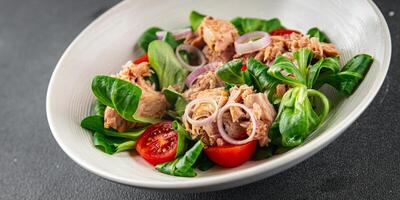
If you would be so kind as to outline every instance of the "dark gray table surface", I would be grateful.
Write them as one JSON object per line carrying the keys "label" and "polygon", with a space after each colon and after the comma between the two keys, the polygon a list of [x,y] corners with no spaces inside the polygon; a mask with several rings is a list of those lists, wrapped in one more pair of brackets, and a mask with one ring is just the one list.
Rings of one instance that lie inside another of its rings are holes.
{"label": "dark gray table surface", "polygon": [[385,0],[376,2],[386,18],[391,30],[393,47],[392,62],[386,79],[380,92],[370,106],[354,124],[337,140],[311,158],[284,172],[264,180],[238,188],[209,193],[185,194],[159,193],[122,185],[106,180],[88,172],[73,162],[61,149],[54,140],[47,123],[45,107],[45,99],[48,82],[56,63],[65,49],[78,33],[99,15],[119,1],[105,0],[66,1],[58,0],[36,0],[14,1],[0,0],[0,167],[0,199],[182,199],[271,199],[400,199],[400,102],[399,37],[400,5],[399,1]]}

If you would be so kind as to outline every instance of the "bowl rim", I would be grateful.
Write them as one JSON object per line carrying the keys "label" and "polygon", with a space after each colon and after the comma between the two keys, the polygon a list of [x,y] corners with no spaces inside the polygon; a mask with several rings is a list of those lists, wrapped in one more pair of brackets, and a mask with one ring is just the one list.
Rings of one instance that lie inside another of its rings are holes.
{"label": "bowl rim", "polygon": [[46,113],[50,129],[56,141],[64,152],[74,161],[79,165],[89,171],[104,178],[120,183],[144,188],[161,189],[171,190],[208,187],[222,185],[241,180],[241,183],[235,185],[246,183],[245,178],[250,178],[253,180],[247,180],[247,183],[268,177],[285,170],[295,165],[308,158],[329,144],[340,135],[362,114],[375,97],[382,85],[384,81],[390,64],[392,48],[390,32],[386,21],[380,10],[372,0],[367,0],[380,20],[384,28],[383,32],[387,37],[384,38],[385,43],[384,54],[384,59],[381,64],[385,71],[379,74],[372,87],[368,92],[366,97],[356,106],[351,114],[347,116],[338,123],[335,130],[326,131],[300,148],[296,148],[284,154],[284,156],[279,157],[266,163],[262,163],[247,169],[241,169],[241,173],[228,173],[200,179],[192,178],[181,182],[177,181],[172,184],[165,182],[139,181],[117,176],[88,163],[77,155],[73,154],[68,146],[63,141],[57,132],[51,107],[51,98],[54,88],[55,78],[59,72],[60,67],[69,53],[86,32],[117,12],[128,3],[125,0],[117,4],[108,10],[92,22],[84,29],[79,34],[66,49],[57,64],[51,76],[47,90],[46,99]]}

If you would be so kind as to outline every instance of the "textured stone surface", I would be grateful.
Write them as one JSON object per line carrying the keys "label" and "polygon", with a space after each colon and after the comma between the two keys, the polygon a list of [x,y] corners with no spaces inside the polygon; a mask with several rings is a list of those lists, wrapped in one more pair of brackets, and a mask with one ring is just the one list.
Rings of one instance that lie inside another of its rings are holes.
{"label": "textured stone surface", "polygon": [[245,186],[218,192],[190,194],[159,193],[122,185],[103,179],[81,168],[64,154],[51,135],[46,119],[45,108],[45,98],[48,81],[56,63],[66,47],[80,31],[99,15],[118,1],[112,0],[94,0],[76,1],[47,0],[37,1],[33,0],[11,1],[0,0],[0,167],[0,199],[170,199],[242,199],[251,197],[257,199],[400,199],[400,193],[400,147],[400,85],[399,52],[400,4],[396,1],[376,1],[385,16],[391,29],[393,45],[392,63],[387,77],[381,90],[371,105],[353,125],[338,139],[313,157],[286,171],[267,179]]}

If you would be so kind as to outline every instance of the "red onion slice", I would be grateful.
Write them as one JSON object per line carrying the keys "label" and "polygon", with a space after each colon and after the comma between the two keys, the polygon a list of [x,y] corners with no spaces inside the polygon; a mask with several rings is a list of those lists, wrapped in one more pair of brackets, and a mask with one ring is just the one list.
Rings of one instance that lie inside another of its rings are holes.
{"label": "red onion slice", "polygon": [[222,62],[211,62],[213,63],[209,63],[201,67],[199,67],[190,73],[187,77],[185,83],[188,87],[192,87],[191,86],[198,77],[206,72],[211,71],[215,71],[215,69],[219,67],[219,66],[223,64]]}
{"label": "red onion slice", "polygon": [[[217,117],[217,124],[219,132],[223,139],[228,143],[238,145],[247,143],[253,140],[255,136],[256,132],[256,119],[254,114],[252,110],[246,106],[242,104],[238,103],[226,103],[220,110]],[[236,106],[241,108],[247,112],[250,116],[251,121],[253,126],[252,131],[248,138],[247,138],[243,140],[237,140],[229,136],[225,131],[223,125],[222,117],[226,110],[234,106]]]}
{"label": "red onion slice", "polygon": [[[270,35],[266,32],[258,31],[254,31],[256,32],[250,32],[241,36],[236,40],[234,44],[236,53],[239,55],[245,54],[257,51],[262,49],[269,45],[271,41]],[[254,38],[260,38],[256,40],[252,41],[250,40]]]}
{"label": "red onion slice", "polygon": [[[181,64],[187,69],[190,71],[194,71],[196,69],[205,65],[206,61],[204,55],[201,50],[194,46],[186,44],[182,44],[177,47],[175,52],[176,56]],[[195,66],[193,66],[189,64],[184,61],[179,53],[182,50],[184,50],[190,53],[194,54],[198,55],[197,56],[200,60],[200,64]]]}
{"label": "red onion slice", "polygon": [[[192,32],[191,28],[186,28],[184,29],[180,29],[172,32],[173,35],[175,40],[179,40],[184,39],[189,35],[193,33]],[[160,31],[156,32],[156,35],[159,40],[162,40],[164,37],[166,33],[166,31]]]}
{"label": "red onion slice", "polygon": [[[190,124],[198,126],[206,125],[212,123],[215,119],[218,113],[218,105],[213,98],[200,98],[199,99],[195,99],[190,102],[190,103],[186,105],[185,111],[183,116],[185,121],[186,119]],[[189,115],[190,111],[194,105],[199,104],[201,103],[208,103],[212,105],[215,109],[215,111],[208,117],[204,119],[196,120],[192,119]]]}

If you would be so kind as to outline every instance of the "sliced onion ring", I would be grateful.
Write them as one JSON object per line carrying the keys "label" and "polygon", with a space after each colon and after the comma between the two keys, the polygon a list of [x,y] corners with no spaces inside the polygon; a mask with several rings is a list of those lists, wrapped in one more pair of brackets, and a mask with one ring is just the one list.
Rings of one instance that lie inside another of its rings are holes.
{"label": "sliced onion ring", "polygon": [[[183,116],[190,124],[198,126],[206,125],[212,123],[215,119],[218,113],[218,105],[214,99],[207,97],[205,98],[201,98],[192,100],[190,103],[186,105],[184,116]],[[201,103],[208,103],[212,105],[215,109],[215,111],[208,117],[204,119],[196,120],[192,119],[189,115],[189,113],[193,106]]]}
{"label": "sliced onion ring", "polygon": [[[205,65],[206,61],[204,55],[201,50],[194,46],[186,44],[182,44],[177,47],[175,52],[176,56],[181,64],[187,69],[190,71],[194,71],[196,69]],[[200,60],[200,64],[195,66],[193,66],[189,64],[184,61],[179,53],[181,50],[185,50],[186,51],[197,55]]]}
{"label": "sliced onion ring", "polygon": [[[184,39],[189,35],[193,33],[191,29],[192,28],[186,28],[184,29],[180,29],[172,32],[173,35],[175,40],[179,40]],[[159,40],[162,40],[164,37],[167,31],[159,31],[155,33],[157,34],[156,35]]]}
{"label": "sliced onion ring", "polygon": [[[254,114],[252,110],[246,106],[242,104],[238,103],[226,103],[220,110],[217,117],[217,124],[219,132],[223,139],[228,143],[238,145],[247,143],[253,140],[255,136],[256,132],[256,119]],[[251,134],[246,139],[242,140],[237,140],[229,136],[225,131],[223,125],[222,117],[226,110],[234,106],[236,106],[241,108],[247,112],[250,116],[251,121],[253,126]]]}
{"label": "sliced onion ring", "polygon": [[[239,37],[234,43],[236,53],[239,55],[250,53],[260,50],[264,48],[270,44],[271,40],[270,35],[266,32],[258,31],[254,31],[256,32],[250,32]],[[250,41],[251,39],[257,37],[261,37],[255,41]]]}
{"label": "sliced onion ring", "polygon": [[192,87],[191,86],[198,77],[199,76],[202,74],[203,74],[208,71],[215,71],[216,68],[223,64],[222,62],[211,62],[213,63],[209,63],[201,67],[199,67],[190,73],[187,77],[185,83],[188,87]]}

